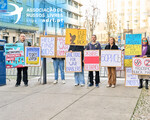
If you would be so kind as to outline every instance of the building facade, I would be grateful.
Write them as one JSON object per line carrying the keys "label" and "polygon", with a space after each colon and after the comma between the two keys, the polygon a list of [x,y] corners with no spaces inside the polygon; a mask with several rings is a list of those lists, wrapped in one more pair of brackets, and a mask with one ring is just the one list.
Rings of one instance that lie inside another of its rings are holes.
{"label": "building facade", "polygon": [[19,7],[23,7],[23,11],[22,11],[20,20],[15,24],[16,21],[18,16],[17,15],[5,16],[5,13],[3,12],[0,13],[0,39],[5,39],[7,43],[12,43],[19,40],[19,36],[21,33],[25,33],[26,35],[26,39],[32,43],[33,43],[34,39],[35,41],[36,35],[36,31],[40,30],[39,29],[36,23],[31,22],[30,23],[26,17],[26,9],[29,8],[33,8],[34,6],[34,0],[8,0],[8,4],[7,12],[11,12],[15,11],[15,6],[11,5],[9,5],[9,3],[11,3],[18,6]]}

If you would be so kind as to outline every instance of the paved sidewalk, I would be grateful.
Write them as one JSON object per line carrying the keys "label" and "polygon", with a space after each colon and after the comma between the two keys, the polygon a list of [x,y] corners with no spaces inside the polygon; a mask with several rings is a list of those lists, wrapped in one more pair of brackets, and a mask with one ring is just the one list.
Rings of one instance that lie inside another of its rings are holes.
{"label": "paved sidewalk", "polygon": [[57,85],[53,85],[52,76],[48,75],[48,84],[43,85],[37,82],[37,78],[30,80],[29,86],[25,88],[22,84],[19,88],[14,87],[16,81],[7,81],[7,86],[0,87],[0,120],[130,120],[135,107],[139,96],[141,91],[136,88],[131,88],[124,87],[124,79],[117,79],[117,88],[107,88],[105,87],[107,83],[107,78],[101,78],[101,83],[99,88],[92,87],[88,89],[87,85],[84,87],[74,87],[74,78],[72,74],[67,76],[66,84],[63,85],[60,80]]}

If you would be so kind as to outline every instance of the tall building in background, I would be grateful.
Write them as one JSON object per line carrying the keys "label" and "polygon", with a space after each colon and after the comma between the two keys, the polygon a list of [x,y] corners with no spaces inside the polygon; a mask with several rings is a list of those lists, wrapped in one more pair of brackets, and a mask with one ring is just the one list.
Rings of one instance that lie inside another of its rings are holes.
{"label": "tall building in background", "polygon": [[[26,39],[31,42],[34,41],[36,35],[36,31],[40,30],[39,29],[36,23],[31,20],[29,21],[27,17],[26,19],[26,13],[25,13],[27,8],[33,8],[34,6],[34,1],[36,0],[9,0],[6,2],[14,4],[20,7],[23,7],[23,11],[20,19],[18,23],[14,24],[17,19],[18,16],[16,15],[9,16],[5,16],[3,12],[1,10],[0,15],[0,39],[5,39],[8,43],[12,43],[18,40],[19,38],[20,33],[25,33],[26,35]],[[14,11],[15,9],[16,8],[12,5],[9,5],[8,3],[8,7],[7,11]]]}
{"label": "tall building in background", "polygon": [[116,26],[115,32],[116,34],[117,35],[121,33],[141,33],[144,35],[142,36],[147,36],[149,33],[149,31],[147,31],[149,24],[148,8],[147,3],[148,5],[149,0],[107,0],[107,13],[112,15],[111,16],[111,17],[115,22],[114,26]]}
{"label": "tall building in background", "polygon": [[[80,28],[81,24],[81,17],[82,17],[81,13],[81,9],[82,5],[81,1],[77,0],[45,0],[49,6],[58,8],[62,8],[63,10],[64,22],[64,26],[62,27],[60,23],[50,22],[46,23],[46,34],[49,35],[65,35],[66,28]],[[36,40],[38,40],[34,42],[39,43],[39,37],[42,33],[43,29],[42,31],[43,24],[41,27],[40,25],[40,29],[39,34],[38,33]]]}

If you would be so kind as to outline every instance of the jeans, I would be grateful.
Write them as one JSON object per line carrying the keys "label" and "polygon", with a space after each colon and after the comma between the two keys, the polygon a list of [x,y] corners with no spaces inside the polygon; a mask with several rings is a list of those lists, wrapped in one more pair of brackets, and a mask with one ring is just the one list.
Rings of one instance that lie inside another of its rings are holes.
{"label": "jeans", "polygon": [[64,71],[64,60],[58,58],[58,59],[53,60],[53,63],[55,75],[55,80],[58,80],[58,69],[60,69],[61,75],[61,80],[65,80]]}
{"label": "jeans", "polygon": [[21,71],[22,72],[23,70],[23,80],[24,84],[28,84],[28,74],[27,73],[28,67],[25,67],[21,68],[17,68],[17,83],[15,84],[20,85],[22,77]]}
{"label": "jeans", "polygon": [[85,84],[84,75],[84,67],[82,65],[82,72],[75,72],[74,74],[75,80],[75,84]]}

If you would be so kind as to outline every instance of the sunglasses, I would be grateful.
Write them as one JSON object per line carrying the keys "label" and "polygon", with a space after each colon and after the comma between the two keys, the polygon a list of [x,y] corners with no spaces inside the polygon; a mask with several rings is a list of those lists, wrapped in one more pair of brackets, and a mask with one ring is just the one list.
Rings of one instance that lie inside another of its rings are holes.
{"label": "sunglasses", "polygon": [[147,40],[143,40],[143,42],[147,42]]}

